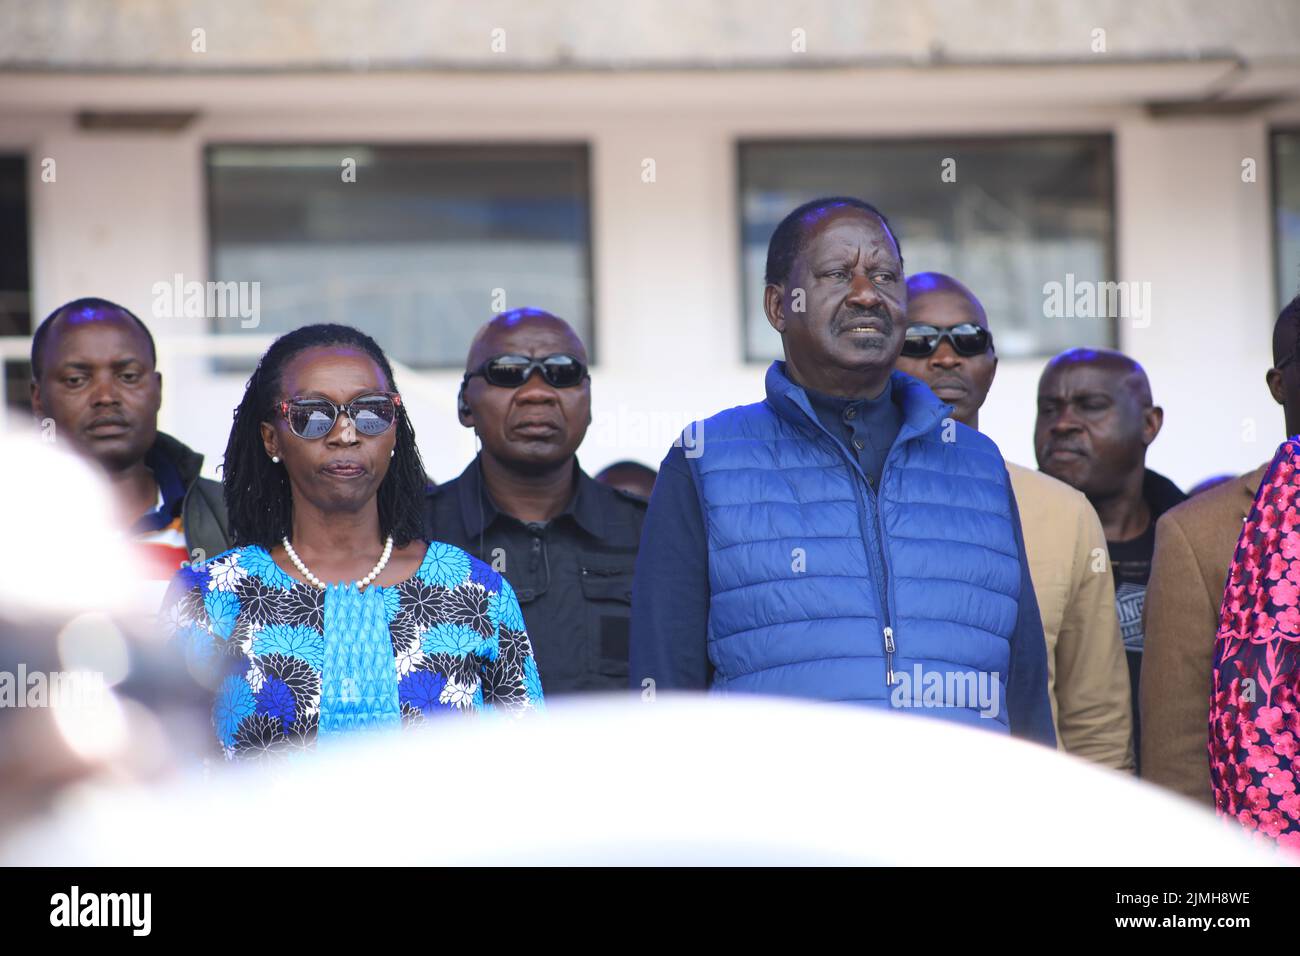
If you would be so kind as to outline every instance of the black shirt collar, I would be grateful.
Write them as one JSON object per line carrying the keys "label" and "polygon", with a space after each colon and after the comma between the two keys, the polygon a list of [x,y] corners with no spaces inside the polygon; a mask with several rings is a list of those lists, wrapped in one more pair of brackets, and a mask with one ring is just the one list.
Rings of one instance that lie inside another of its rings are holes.
{"label": "black shirt collar", "polygon": [[[503,513],[494,503],[483,484],[479,459],[477,455],[456,481],[460,509],[464,526],[469,536],[479,535],[492,525]],[[576,488],[566,507],[556,519],[569,515],[585,531],[597,538],[603,537],[605,532],[604,513],[599,499],[602,489],[580,467],[575,457],[573,466],[576,477]]]}
{"label": "black shirt collar", "polygon": [[1147,467],[1143,477],[1143,495],[1152,513],[1152,529],[1158,518],[1168,510],[1189,498],[1171,480]]}
{"label": "black shirt collar", "polygon": [[836,416],[841,415],[845,409],[851,405],[860,409],[867,415],[880,411],[893,401],[893,382],[891,378],[880,395],[872,399],[855,399],[831,395],[814,390],[806,386],[802,386],[816,412],[828,412]]}

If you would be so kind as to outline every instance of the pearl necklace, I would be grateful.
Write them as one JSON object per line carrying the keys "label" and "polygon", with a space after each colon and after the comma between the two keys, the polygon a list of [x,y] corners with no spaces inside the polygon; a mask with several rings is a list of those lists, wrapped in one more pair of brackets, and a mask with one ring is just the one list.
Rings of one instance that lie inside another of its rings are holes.
{"label": "pearl necklace", "polygon": [[[294,565],[310,584],[324,591],[328,586],[310,571],[291,545],[286,535],[282,540],[286,553]],[[387,538],[383,552],[378,562],[366,576],[354,583],[358,590],[362,590],[379,576],[390,559],[393,547],[393,538],[391,533]]]}

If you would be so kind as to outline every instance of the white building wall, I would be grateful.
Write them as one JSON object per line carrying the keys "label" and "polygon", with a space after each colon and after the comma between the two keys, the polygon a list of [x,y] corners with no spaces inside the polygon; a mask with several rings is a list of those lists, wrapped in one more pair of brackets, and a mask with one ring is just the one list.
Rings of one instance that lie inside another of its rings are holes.
{"label": "white building wall", "polygon": [[[761,397],[764,367],[742,362],[735,143],[749,137],[958,135],[1110,131],[1115,135],[1118,280],[1152,283],[1153,313],[1149,328],[1120,324],[1121,346],[1146,366],[1167,421],[1148,461],[1185,487],[1212,473],[1247,470],[1268,457],[1283,435],[1282,416],[1263,386],[1274,310],[1267,138],[1270,125],[1300,125],[1300,109],[1291,106],[1228,119],[1150,120],[1113,71],[1089,86],[1059,78],[1037,83],[1015,68],[969,76],[845,73],[638,75],[562,78],[539,76],[374,77],[36,78],[0,87],[0,149],[25,149],[30,159],[34,312],[38,317],[65,300],[90,293],[121,301],[148,318],[154,282],[207,277],[206,220],[202,150],[208,142],[584,140],[592,147],[593,257],[598,364],[593,371],[594,425],[579,455],[589,472],[625,456],[656,464],[684,421]],[[168,339],[203,330],[202,320],[153,319],[166,382],[162,426],[205,453],[214,474],[243,380],[209,373],[205,362],[177,354]],[[454,477],[473,453],[472,435],[457,424],[454,403],[459,373],[431,372],[402,380],[431,475],[439,481]],[[980,422],[1010,458],[1032,464],[1033,397],[1044,359],[1004,360]],[[200,117],[180,134],[108,135],[76,129],[73,112],[87,105],[161,108],[187,103]],[[1191,75],[1186,64],[1138,70],[1144,91],[1179,89]],[[1259,182],[1241,182],[1241,160],[1258,159]],[[644,157],[656,160],[657,182],[639,178]],[[57,162],[57,182],[40,180],[45,156]],[[889,196],[866,197],[889,211]]]}

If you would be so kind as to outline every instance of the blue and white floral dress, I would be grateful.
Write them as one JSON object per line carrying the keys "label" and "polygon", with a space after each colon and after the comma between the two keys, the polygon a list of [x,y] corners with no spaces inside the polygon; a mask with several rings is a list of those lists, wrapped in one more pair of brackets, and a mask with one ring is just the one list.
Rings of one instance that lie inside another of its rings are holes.
{"label": "blue and white floral dress", "polygon": [[163,611],[166,629],[183,651],[192,672],[215,691],[213,723],[220,746],[229,760],[304,749],[348,733],[417,724],[440,715],[484,711],[525,712],[542,706],[542,688],[520,607],[509,583],[492,569],[455,546],[433,541],[415,575],[393,586],[330,585],[325,591],[293,579],[258,545],[239,547],[175,575]]}

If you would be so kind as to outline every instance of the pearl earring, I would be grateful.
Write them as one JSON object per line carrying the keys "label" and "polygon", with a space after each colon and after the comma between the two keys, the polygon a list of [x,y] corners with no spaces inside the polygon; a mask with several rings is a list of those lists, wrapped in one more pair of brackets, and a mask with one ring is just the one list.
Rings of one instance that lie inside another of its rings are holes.
{"label": "pearl earring", "polygon": [[390,451],[390,459],[394,457],[395,455],[395,449],[391,450]]}
{"label": "pearl earring", "polygon": [[272,455],[274,456],[271,457],[272,462],[277,464],[280,462],[280,458],[277,456]]}

